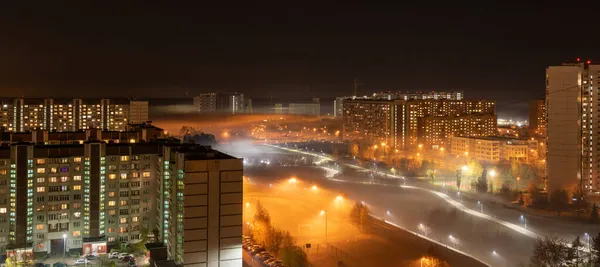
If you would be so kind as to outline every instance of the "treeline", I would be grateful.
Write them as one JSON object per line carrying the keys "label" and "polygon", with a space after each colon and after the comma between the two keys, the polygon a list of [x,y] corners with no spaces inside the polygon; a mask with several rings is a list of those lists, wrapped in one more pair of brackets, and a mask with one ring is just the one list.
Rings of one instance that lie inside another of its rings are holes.
{"label": "treeline", "polygon": [[272,223],[270,215],[259,201],[256,206],[256,212],[254,216],[251,231],[251,235],[255,242],[263,247],[274,256],[278,258],[283,262],[285,266],[294,267],[302,267],[309,266],[307,254],[304,251],[300,246],[295,245],[295,240],[288,231],[277,230]]}
{"label": "treeline", "polygon": [[523,265],[521,266],[538,267],[596,267],[600,266],[600,233],[595,237],[587,236],[584,240],[580,240],[579,236],[569,243],[557,237],[549,237],[539,238],[535,243],[529,265]]}

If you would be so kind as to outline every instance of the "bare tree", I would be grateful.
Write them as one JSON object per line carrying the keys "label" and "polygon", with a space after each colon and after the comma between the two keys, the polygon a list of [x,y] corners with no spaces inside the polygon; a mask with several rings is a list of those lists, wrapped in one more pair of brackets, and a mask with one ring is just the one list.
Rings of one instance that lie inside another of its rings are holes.
{"label": "bare tree", "polygon": [[530,260],[531,265],[537,267],[562,267],[565,263],[568,255],[568,250],[563,241],[556,237],[543,237],[545,238],[540,238],[535,242],[533,250],[533,254]]}

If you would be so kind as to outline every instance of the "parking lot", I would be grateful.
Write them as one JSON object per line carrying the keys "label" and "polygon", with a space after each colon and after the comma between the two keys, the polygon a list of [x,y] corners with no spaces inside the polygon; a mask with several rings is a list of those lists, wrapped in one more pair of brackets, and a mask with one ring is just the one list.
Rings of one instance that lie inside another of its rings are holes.
{"label": "parking lot", "polygon": [[[49,264],[51,266],[55,263],[60,262],[64,263],[69,266],[75,266],[77,260],[82,257],[72,257],[68,255],[66,257],[58,256],[52,256],[46,259],[42,260],[36,260],[36,264],[37,263]],[[148,261],[147,257],[143,256],[137,256],[136,259],[137,266],[148,266]],[[116,266],[120,266],[122,267],[129,266],[129,263],[117,258],[108,260],[116,262]],[[89,260],[87,266],[99,266],[100,262],[99,257],[96,257]],[[108,258],[108,254],[104,254],[99,256]],[[80,264],[77,266],[85,266],[85,264]]]}

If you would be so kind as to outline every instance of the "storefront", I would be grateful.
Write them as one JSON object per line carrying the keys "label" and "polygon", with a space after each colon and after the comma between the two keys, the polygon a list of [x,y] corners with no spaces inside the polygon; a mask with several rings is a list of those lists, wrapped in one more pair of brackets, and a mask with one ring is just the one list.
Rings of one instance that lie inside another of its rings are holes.
{"label": "storefront", "polygon": [[83,254],[86,255],[93,254],[91,255],[106,254],[107,252],[107,242],[105,241],[96,241],[94,242],[84,242],[83,245]]}
{"label": "storefront", "polygon": [[32,248],[27,248],[25,249],[7,249],[6,253],[7,257],[8,258],[12,258],[18,260],[16,261],[20,261],[24,259],[33,259],[33,252]]}

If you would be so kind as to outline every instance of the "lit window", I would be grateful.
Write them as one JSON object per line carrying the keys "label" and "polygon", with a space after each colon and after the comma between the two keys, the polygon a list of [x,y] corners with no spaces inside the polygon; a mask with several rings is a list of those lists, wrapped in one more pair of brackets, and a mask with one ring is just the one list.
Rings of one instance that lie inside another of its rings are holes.
{"label": "lit window", "polygon": [[74,185],[73,188],[73,190],[81,190],[81,185]]}
{"label": "lit window", "polygon": [[114,228],[108,228],[108,232],[111,233],[115,232],[114,231]]}
{"label": "lit window", "polygon": [[81,216],[81,212],[75,212],[73,213],[75,218],[79,218]]}
{"label": "lit window", "polygon": [[7,213],[7,208],[0,208],[0,213],[5,214],[3,213]]}
{"label": "lit window", "polygon": [[56,183],[58,181],[57,178],[58,177],[50,177],[49,180],[50,183]]}
{"label": "lit window", "polygon": [[123,223],[127,223],[127,218],[120,218],[120,223],[125,224]]}
{"label": "lit window", "polygon": [[108,206],[115,206],[116,205],[116,201],[109,201],[108,204]]}
{"label": "lit window", "polygon": [[127,228],[125,227],[120,227],[120,233],[126,233],[127,232]]}
{"label": "lit window", "polygon": [[62,177],[61,178],[61,182],[68,182],[69,179],[68,178],[70,177],[64,176]]}
{"label": "lit window", "polygon": [[73,236],[76,237],[80,236],[80,234],[81,236],[80,231],[73,231]]}
{"label": "lit window", "polygon": [[138,222],[139,220],[140,219],[136,216],[134,217],[132,217],[132,222]]}
{"label": "lit window", "polygon": [[116,215],[116,210],[109,210],[108,213],[110,215]]}
{"label": "lit window", "polygon": [[73,180],[76,181],[81,181],[82,177],[79,175],[75,175],[77,176],[73,176]]}
{"label": "lit window", "polygon": [[45,178],[41,177],[39,178],[37,178],[37,183],[44,183],[45,182]]}
{"label": "lit window", "polygon": [[45,187],[37,187],[36,192],[45,192]]}
{"label": "lit window", "polygon": [[116,179],[116,174],[112,173],[114,174],[110,174],[109,173],[108,178],[112,180]]}
{"label": "lit window", "polygon": [[142,178],[143,177],[147,178],[151,176],[150,172],[143,172]]}
{"label": "lit window", "polygon": [[45,168],[37,168],[37,173],[45,173]]}
{"label": "lit window", "polygon": [[80,157],[76,157],[72,160],[77,163],[78,163],[82,161],[82,158]]}
{"label": "lit window", "polygon": [[128,161],[129,160],[129,156],[121,156],[120,159],[122,161]]}
{"label": "lit window", "polygon": [[121,200],[120,203],[121,206],[127,205],[127,201],[125,200]]}
{"label": "lit window", "polygon": [[36,226],[36,230],[44,230],[45,227],[44,224],[37,224]]}
{"label": "lit window", "polygon": [[127,173],[121,173],[120,175],[120,179],[127,179]]}
{"label": "lit window", "polygon": [[64,210],[68,209],[68,204],[61,204],[61,209]]}
{"label": "lit window", "polygon": [[36,162],[36,164],[45,164],[45,159],[37,159]]}
{"label": "lit window", "polygon": [[57,173],[58,172],[57,168],[53,167],[51,168],[50,169],[50,173]]}

